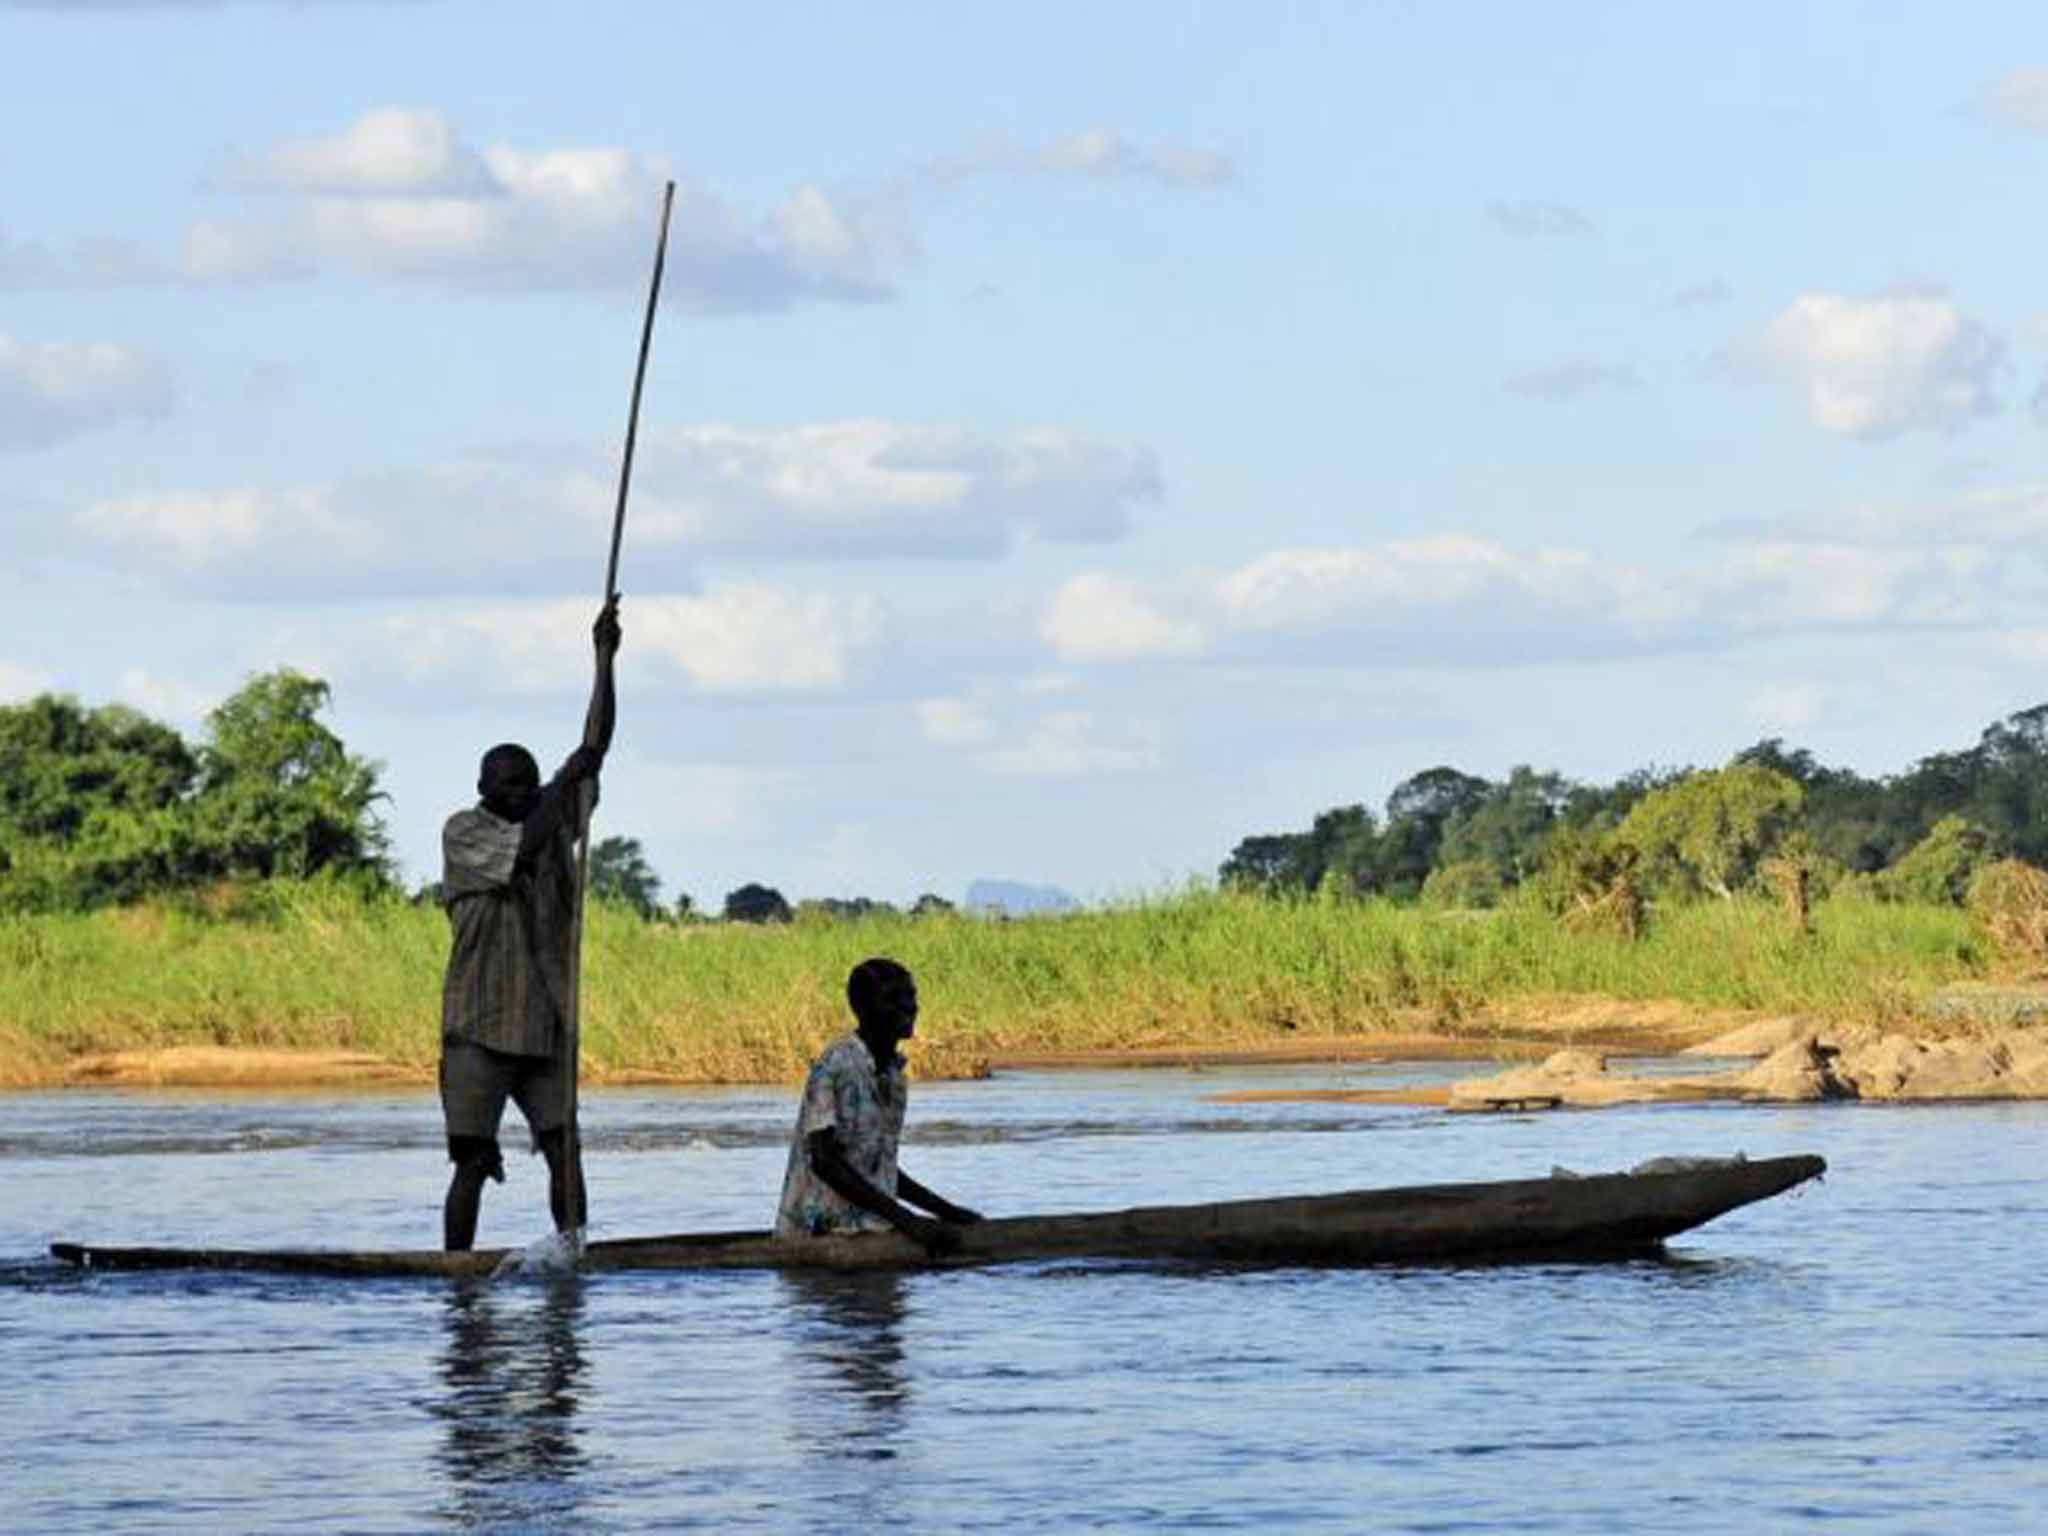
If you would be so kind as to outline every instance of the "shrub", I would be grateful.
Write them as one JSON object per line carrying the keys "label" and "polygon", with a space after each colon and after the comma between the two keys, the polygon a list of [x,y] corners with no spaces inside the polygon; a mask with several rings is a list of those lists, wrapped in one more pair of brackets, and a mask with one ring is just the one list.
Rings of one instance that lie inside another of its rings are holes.
{"label": "shrub", "polygon": [[2006,858],[1983,865],[1970,881],[1964,902],[1974,927],[2007,959],[2037,968],[2048,963],[2048,874],[2018,859]]}
{"label": "shrub", "polygon": [[1462,860],[1434,869],[1423,883],[1420,895],[1424,905],[1445,909],[1490,909],[1499,906],[1503,892],[1503,882],[1499,873],[1492,864],[1479,860]]}
{"label": "shrub", "polygon": [[1987,832],[1956,815],[1940,818],[1922,839],[1877,876],[1877,890],[1883,899],[1910,903],[1963,905],[1974,875],[1993,857],[1992,838]]}

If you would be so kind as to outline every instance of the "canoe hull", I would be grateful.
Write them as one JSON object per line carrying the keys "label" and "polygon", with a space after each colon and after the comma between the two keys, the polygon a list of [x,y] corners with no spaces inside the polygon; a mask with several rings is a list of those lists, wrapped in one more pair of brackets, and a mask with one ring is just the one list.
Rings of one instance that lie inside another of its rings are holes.
{"label": "canoe hull", "polygon": [[[1612,1257],[1655,1251],[1665,1239],[1822,1175],[1826,1163],[1814,1155],[1714,1162],[1669,1171],[1426,1186],[1207,1204],[1147,1207],[1095,1214],[1001,1218],[960,1229],[960,1250],[936,1262],[895,1232],[787,1241],[761,1231],[665,1235],[592,1242],[581,1261],[584,1271],[707,1269],[904,1269],[1055,1260],[1181,1261],[1342,1266]],[[353,1277],[490,1275],[498,1270],[508,1250],[452,1254],[434,1250],[372,1252],[109,1247],[55,1242],[52,1256],[83,1268],[237,1270]]]}

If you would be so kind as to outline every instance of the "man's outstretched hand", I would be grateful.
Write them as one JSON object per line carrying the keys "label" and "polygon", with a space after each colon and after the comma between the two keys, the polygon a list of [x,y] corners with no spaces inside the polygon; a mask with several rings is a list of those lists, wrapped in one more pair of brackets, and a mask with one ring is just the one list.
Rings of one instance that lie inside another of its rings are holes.
{"label": "man's outstretched hand", "polygon": [[618,614],[619,596],[613,595],[605,604],[593,624],[593,637],[596,649],[600,657],[608,657],[615,654],[621,646],[622,634]]}

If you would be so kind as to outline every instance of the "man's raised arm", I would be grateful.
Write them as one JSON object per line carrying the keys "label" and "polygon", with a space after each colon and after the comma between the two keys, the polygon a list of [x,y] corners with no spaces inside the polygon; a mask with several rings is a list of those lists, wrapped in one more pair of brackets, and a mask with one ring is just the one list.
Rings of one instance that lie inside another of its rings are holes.
{"label": "man's raised arm", "polygon": [[583,747],[601,760],[611,744],[616,716],[616,694],[614,678],[614,661],[622,639],[618,616],[618,598],[615,594],[603,606],[592,628],[596,660],[594,682],[584,730]]}
{"label": "man's raised arm", "polygon": [[579,785],[597,777],[612,739],[616,714],[614,660],[621,641],[616,595],[603,606],[594,624],[595,673],[582,744],[571,753],[542,792],[539,802],[521,828],[520,855],[530,860],[551,841],[557,830],[565,826],[580,836],[580,813],[584,803]]}

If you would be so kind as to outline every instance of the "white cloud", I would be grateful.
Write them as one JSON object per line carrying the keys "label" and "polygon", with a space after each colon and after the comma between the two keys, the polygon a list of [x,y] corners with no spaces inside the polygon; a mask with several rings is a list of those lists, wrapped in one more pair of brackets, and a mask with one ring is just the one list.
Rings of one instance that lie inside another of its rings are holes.
{"label": "white cloud", "polygon": [[2000,638],[2000,647],[2013,658],[2030,663],[2048,662],[2048,628],[2021,628],[2005,632]]}
{"label": "white cloud", "polygon": [[1492,200],[1485,205],[1487,218],[1501,231],[1516,238],[1533,239],[1582,236],[1593,232],[1593,223],[1583,212],[1562,204],[1536,200],[1514,201]]}
{"label": "white cloud", "polygon": [[1682,309],[1708,308],[1725,304],[1733,297],[1733,290],[1724,279],[1715,278],[1680,288],[1672,294],[1669,302],[1673,308]]}
{"label": "white cloud", "polygon": [[1204,646],[1205,636],[1199,623],[1169,614],[1159,600],[1145,596],[1134,584],[1103,572],[1087,572],[1070,579],[1055,593],[1044,616],[1040,633],[1061,658],[1086,661],[1127,660],[1150,656],[1176,656],[1196,653]]}
{"label": "white cloud", "polygon": [[0,332],[0,450],[45,448],[68,438],[128,421],[161,418],[173,410],[175,396],[169,372],[161,362],[146,353],[110,343],[26,343]]}
{"label": "white cloud", "polygon": [[645,636],[643,643],[703,688],[722,691],[833,688],[845,682],[851,657],[879,638],[882,611],[874,599],[791,592],[752,583],[719,589],[700,597],[663,599],[634,605],[636,632]]}
{"label": "white cloud", "polygon": [[930,161],[868,189],[798,183],[769,207],[743,208],[658,156],[615,145],[532,147],[469,143],[450,119],[432,110],[382,105],[327,136],[293,139],[228,156],[208,187],[247,206],[190,221],[169,260],[126,240],[82,239],[61,250],[0,235],[0,288],[92,288],[141,283],[255,286],[340,272],[371,281],[491,292],[639,288],[645,283],[663,182],[677,184],[663,289],[665,301],[706,313],[773,313],[807,303],[867,303],[888,300],[921,253],[911,216],[919,191],[989,174],[1147,180],[1169,188],[1213,188],[1235,179],[1233,164],[1220,153],[1178,144],[1141,145],[1098,127],[1025,149],[999,144],[972,154]]}
{"label": "white cloud", "polygon": [[916,701],[915,710],[921,732],[927,740],[942,746],[969,746],[984,743],[992,737],[994,729],[983,703],[968,699],[940,697]]}
{"label": "white cloud", "polygon": [[1824,293],[1801,295],[1773,320],[1764,337],[1764,352],[1801,385],[1813,425],[1832,433],[1878,440],[1916,429],[1953,429],[1998,410],[1996,387],[2005,356],[2002,341],[1947,300],[1936,295],[1908,294],[1864,300]]}
{"label": "white cloud", "polygon": [[[802,777],[797,770],[770,762],[723,763],[651,759],[646,753],[607,761],[605,795],[619,804],[656,807],[670,836],[725,836],[748,833],[774,838],[781,830],[787,804]],[[693,893],[700,902],[714,897],[715,893],[699,889]]]}
{"label": "white cloud", "polygon": [[1094,127],[1034,146],[1016,146],[1000,139],[972,153],[931,161],[924,169],[927,176],[942,183],[987,175],[1081,176],[1098,179],[1140,179],[1175,188],[1213,188],[1235,180],[1235,167],[1228,157],[1213,151],[1169,143],[1148,146],[1133,143],[1110,129]]}
{"label": "white cloud", "polygon": [[1082,710],[1050,713],[1031,723],[1016,741],[983,754],[981,761],[996,774],[1026,778],[1069,779],[1138,774],[1156,770],[1163,757],[1157,741],[1127,722],[1107,737],[1094,717]]}
{"label": "white cloud", "polygon": [[[656,678],[678,675],[697,688],[717,692],[779,692],[835,689],[846,682],[852,659],[878,639],[882,626],[881,606],[871,598],[797,592],[755,584],[735,584],[698,596],[629,597],[623,619],[627,637],[619,665]],[[451,614],[405,614],[385,618],[380,627],[385,645],[398,665],[417,682],[453,674],[493,680],[507,692],[538,692],[582,686],[589,674],[592,602],[560,601],[482,606]]]}
{"label": "white cloud", "polygon": [[[768,430],[709,425],[644,432],[628,526],[627,588],[679,590],[695,585],[694,563],[710,560],[994,559],[1025,534],[1060,543],[1106,543],[1125,532],[1133,507],[1161,494],[1153,453],[1050,428],[993,436],[954,428],[855,421]],[[237,598],[331,601],[432,592],[554,593],[563,587],[563,559],[578,551],[597,561],[608,535],[617,488],[609,451],[512,463],[453,462],[327,486],[162,493],[94,502],[70,519],[83,549],[105,564],[140,570],[188,589]]]}
{"label": "white cloud", "polygon": [[1434,668],[1523,666],[1721,647],[1754,637],[1830,630],[1927,629],[2007,623],[2048,603],[2048,562],[2019,549],[2018,521],[2004,525],[2012,553],[1932,519],[1904,539],[1902,521],[1872,541],[1845,522],[1835,533],[1781,531],[1727,538],[1702,562],[1660,571],[1567,549],[1519,549],[1462,533],[1366,546],[1275,550],[1224,572],[1195,573],[1149,585],[1097,571],[1075,579],[1055,593],[1039,633],[1051,652],[1069,664],[1127,662],[1196,651],[1214,661]]}
{"label": "white cloud", "polygon": [[1806,683],[1766,683],[1751,690],[1746,702],[1759,727],[1771,733],[1798,731],[1810,726],[1819,716],[1825,699],[1825,691],[1817,685]]}
{"label": "white cloud", "polygon": [[1766,541],[1739,545],[1727,553],[1708,573],[1708,581],[1723,594],[1730,611],[1742,614],[1749,623],[1818,621],[1845,624],[1868,623],[1887,616],[1907,616],[1899,612],[1909,579],[1927,572],[1929,561],[1924,554],[1910,550],[1865,548],[1842,544]]}
{"label": "white cloud", "polygon": [[172,276],[170,268],[136,241],[111,238],[80,238],[55,249],[41,241],[12,239],[0,225],[0,291],[18,289],[97,290],[162,282]]}
{"label": "white cloud", "polygon": [[716,552],[799,555],[809,558],[900,556],[989,558],[1005,552],[1019,529],[1060,542],[1105,543],[1126,532],[1132,507],[1162,494],[1157,459],[1148,449],[1120,446],[1059,429],[1035,429],[1000,438],[952,428],[857,420],[765,431],[710,424],[648,433],[636,477],[636,527],[651,537]]}
{"label": "white cloud", "polygon": [[0,660],[0,703],[23,701],[39,694],[51,691],[55,688],[55,677],[41,669]]}
{"label": "white cloud", "polygon": [[1987,92],[1986,103],[1991,113],[2027,131],[2048,135],[2048,68],[2023,67],[2014,69],[1994,83]]}
{"label": "white cloud", "polygon": [[1837,539],[1869,545],[1958,546],[2030,546],[2048,538],[2048,482],[2021,482],[2007,485],[1982,487],[1940,500],[1912,502],[1864,502],[1851,505],[1830,517],[1798,525],[1783,525],[1772,532],[1798,539]]}
{"label": "white cloud", "polygon": [[1628,391],[1640,388],[1642,382],[1631,368],[1582,361],[1572,361],[1548,367],[1524,371],[1509,376],[1503,383],[1508,392],[1528,398],[1551,402],[1561,402],[1601,391]]}
{"label": "white cloud", "polygon": [[118,700],[156,718],[184,722],[200,722],[220,703],[223,696],[220,692],[179,679],[161,677],[141,667],[123,669],[115,694]]}
{"label": "white cloud", "polygon": [[514,291],[637,286],[645,281],[663,181],[677,181],[663,295],[669,301],[710,312],[769,312],[807,301],[870,301],[889,297],[897,273],[916,257],[915,241],[893,201],[798,185],[780,205],[756,214],[739,209],[660,159],[616,147],[526,149],[509,145],[471,146],[445,117],[430,111],[385,107],[366,113],[335,136],[287,142],[235,159],[221,180],[224,187],[255,195],[258,206],[245,215],[196,220],[184,234],[176,270],[187,282],[267,283],[337,269],[373,280]]}
{"label": "white cloud", "polygon": [[481,157],[461,142],[450,124],[434,113],[383,107],[366,113],[340,135],[325,139],[281,142],[262,153],[254,163],[236,164],[228,180],[263,188],[318,194],[478,195],[491,193],[496,187]]}
{"label": "white cloud", "polygon": [[266,578],[273,591],[294,565],[320,570],[358,563],[385,550],[385,535],[365,519],[338,508],[330,491],[315,488],[274,492],[247,488],[211,493],[176,493],[108,499],[90,504],[72,519],[76,530],[134,564],[149,568],[165,562],[186,573],[225,567],[247,571],[262,587]]}
{"label": "white cloud", "polygon": [[1597,561],[1579,552],[1545,549],[1522,552],[1483,538],[1453,534],[1359,548],[1279,550],[1219,579],[1214,594],[1232,627],[1250,631],[1279,631],[1349,625],[1378,626],[1416,612],[1467,605],[1500,615],[1549,616],[1569,626],[1595,615],[1601,622],[1648,630],[1668,622],[1678,599],[1667,583],[1639,569]]}

